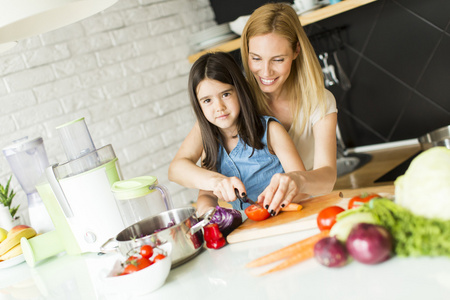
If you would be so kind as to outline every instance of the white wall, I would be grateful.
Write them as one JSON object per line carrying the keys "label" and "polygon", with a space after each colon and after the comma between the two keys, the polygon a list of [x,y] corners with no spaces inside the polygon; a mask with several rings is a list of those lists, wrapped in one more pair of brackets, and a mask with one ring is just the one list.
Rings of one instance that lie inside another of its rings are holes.
{"label": "white wall", "polygon": [[[208,0],[120,0],[115,5],[103,12],[61,29],[23,40],[13,49],[0,55],[0,148],[10,145],[12,141],[25,136],[43,138],[50,163],[65,162],[66,158],[55,129],[55,127],[84,116],[97,149],[109,143],[113,146],[125,179],[145,175],[157,175],[159,182],[169,187],[175,206],[186,205],[196,198],[197,192],[169,182],[167,176],[168,167],[179,146],[195,120],[190,108],[187,90],[187,78],[190,67],[187,57],[190,53],[188,39],[191,34],[215,24],[214,15]],[[26,196],[15,177],[11,183],[17,193],[15,204],[21,204],[21,211],[26,213]],[[4,186],[12,172],[2,152],[0,156],[0,181]]]}

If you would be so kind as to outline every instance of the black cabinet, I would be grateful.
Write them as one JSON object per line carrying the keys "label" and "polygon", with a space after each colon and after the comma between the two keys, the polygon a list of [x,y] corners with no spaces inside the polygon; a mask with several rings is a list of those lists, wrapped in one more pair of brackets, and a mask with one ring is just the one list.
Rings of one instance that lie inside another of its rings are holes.
{"label": "black cabinet", "polygon": [[288,1],[286,0],[210,0],[211,5],[216,17],[216,22],[219,24],[225,23],[233,21],[239,17],[245,15],[249,15],[257,8],[269,2],[274,3],[274,2],[293,3],[293,0]]}

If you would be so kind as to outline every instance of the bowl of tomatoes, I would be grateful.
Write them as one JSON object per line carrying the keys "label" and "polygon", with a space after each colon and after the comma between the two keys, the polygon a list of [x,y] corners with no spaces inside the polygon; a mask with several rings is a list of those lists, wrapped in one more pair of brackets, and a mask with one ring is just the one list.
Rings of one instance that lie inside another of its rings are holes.
{"label": "bowl of tomatoes", "polygon": [[170,258],[171,248],[171,244],[165,244],[157,248],[150,245],[143,245],[130,250],[126,259],[118,259],[105,279],[106,288],[109,292],[118,293],[126,293],[135,296],[146,294],[156,290],[163,286],[170,272],[172,263]]}

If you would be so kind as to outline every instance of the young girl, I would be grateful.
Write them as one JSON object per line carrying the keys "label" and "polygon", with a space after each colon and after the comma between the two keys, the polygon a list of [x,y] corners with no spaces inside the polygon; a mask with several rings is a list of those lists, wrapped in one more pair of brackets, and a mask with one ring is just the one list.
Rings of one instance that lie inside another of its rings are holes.
{"label": "young girl", "polygon": [[[216,171],[233,179],[226,182],[227,186],[220,185],[213,191],[200,190],[196,208],[200,214],[217,205],[218,199],[234,199],[231,203],[233,208],[242,210],[251,204],[241,202],[234,194],[234,189],[240,190],[241,195],[247,194],[248,198],[256,201],[261,192],[268,186],[273,175],[296,170],[305,170],[294,144],[283,126],[273,117],[261,116],[256,112],[253,95],[239,67],[230,55],[222,52],[205,54],[195,62],[191,69],[189,77],[189,91],[191,103],[196,115],[201,133],[203,148],[202,160],[201,164],[203,168]],[[283,203],[271,203],[271,207],[266,207],[272,215],[276,214]]]}
{"label": "young girl", "polygon": [[[254,11],[247,22],[241,37],[241,56],[244,69],[251,90],[255,96],[254,106],[260,114],[274,116],[285,128],[293,140],[307,171],[299,170],[290,172],[285,168],[286,173],[276,174],[258,200],[264,206],[274,207],[273,203],[287,204],[298,194],[320,195],[332,192],[336,181],[336,135],[337,113],[336,102],[332,93],[325,89],[321,66],[295,11],[288,3],[267,3]],[[228,186],[230,178],[213,171],[201,168],[195,164],[204,152],[198,121],[180,147],[169,168],[169,179],[186,187],[214,191],[220,186]],[[228,201],[236,199],[228,198],[221,198]]]}

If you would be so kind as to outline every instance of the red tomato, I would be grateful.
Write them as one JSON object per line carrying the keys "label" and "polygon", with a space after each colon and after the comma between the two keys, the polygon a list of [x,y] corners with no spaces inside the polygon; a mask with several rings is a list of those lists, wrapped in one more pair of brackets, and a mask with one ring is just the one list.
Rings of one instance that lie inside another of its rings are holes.
{"label": "red tomato", "polygon": [[140,249],[140,255],[144,258],[149,259],[153,254],[153,247],[150,245],[142,245]]}
{"label": "red tomato", "polygon": [[337,206],[330,206],[320,211],[317,217],[317,224],[320,230],[320,231],[329,230],[330,230],[332,226],[336,223],[336,215],[345,210],[341,207]]}
{"label": "red tomato", "polygon": [[361,206],[361,203],[366,203],[370,201],[371,199],[376,198],[380,198],[382,197],[378,194],[370,194],[364,193],[360,195],[352,198],[351,198],[348,204],[348,209],[350,209],[355,208]]}
{"label": "red tomato", "polygon": [[136,265],[132,264],[128,264],[124,269],[124,271],[120,274],[123,275],[130,274],[138,271],[138,267]]}
{"label": "red tomato", "polygon": [[129,264],[132,263],[138,259],[138,257],[136,256],[130,256],[130,258],[129,256],[125,262],[125,264]]}
{"label": "red tomato", "polygon": [[156,255],[153,261],[153,263],[157,263],[156,262],[161,260],[165,258],[166,256],[162,254],[157,254],[159,255]]}
{"label": "red tomato", "polygon": [[136,265],[139,271],[140,270],[141,270],[151,265],[152,263],[149,259],[145,258],[140,258],[136,260]]}
{"label": "red tomato", "polygon": [[253,204],[251,205],[245,209],[245,213],[249,219],[253,220],[254,221],[261,221],[266,219],[271,216],[270,215],[270,214],[267,209],[266,209],[262,207],[258,204]]}

